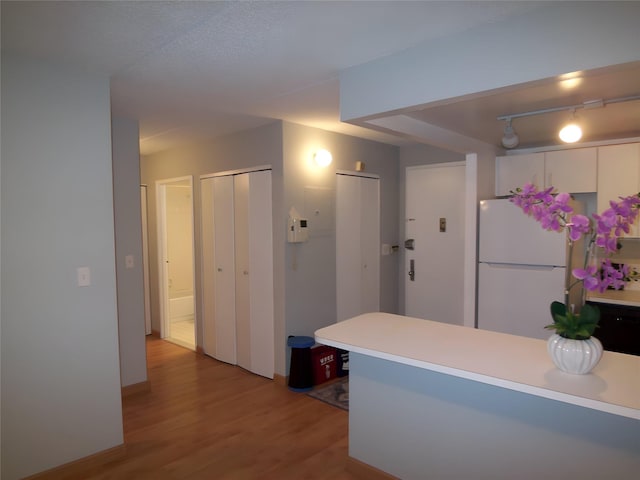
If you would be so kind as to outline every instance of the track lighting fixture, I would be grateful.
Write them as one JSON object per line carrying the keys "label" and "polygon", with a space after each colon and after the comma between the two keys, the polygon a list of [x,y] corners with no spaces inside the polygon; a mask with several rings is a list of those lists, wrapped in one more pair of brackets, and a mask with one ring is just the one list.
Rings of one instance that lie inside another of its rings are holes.
{"label": "track lighting fixture", "polygon": [[512,127],[511,118],[507,118],[503,136],[501,142],[504,147],[509,149],[514,148],[519,144],[519,138]]}
{"label": "track lighting fixture", "polygon": [[576,110],[580,108],[587,109],[601,108],[609,104],[640,100],[640,95],[626,97],[606,100],[600,99],[583,102],[582,104],[564,106],[513,114],[498,116],[497,120],[506,121],[504,132],[501,142],[504,148],[515,148],[519,143],[519,138],[513,128],[511,123],[513,119],[529,116],[565,111],[570,111],[572,115],[571,121],[562,128],[559,133],[559,138],[566,143],[574,143],[578,141],[582,138],[582,131],[578,123],[574,118]]}

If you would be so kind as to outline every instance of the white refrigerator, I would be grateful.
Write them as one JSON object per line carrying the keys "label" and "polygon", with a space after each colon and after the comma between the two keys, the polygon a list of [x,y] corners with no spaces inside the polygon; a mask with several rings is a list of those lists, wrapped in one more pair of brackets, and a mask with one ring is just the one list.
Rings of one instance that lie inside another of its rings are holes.
{"label": "white refrigerator", "polygon": [[[542,339],[548,338],[553,333],[543,327],[551,323],[550,305],[553,300],[564,302],[564,287],[567,264],[568,244],[565,232],[546,231],[532,218],[524,214],[520,208],[505,199],[481,200],[479,208],[479,245],[477,321],[478,328],[505,333]],[[574,247],[574,253],[583,247],[580,243]]]}

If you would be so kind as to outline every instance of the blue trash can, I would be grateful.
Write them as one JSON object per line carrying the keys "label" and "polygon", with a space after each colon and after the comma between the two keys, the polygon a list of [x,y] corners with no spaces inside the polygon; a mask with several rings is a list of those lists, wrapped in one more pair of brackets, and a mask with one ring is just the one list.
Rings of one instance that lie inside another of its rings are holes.
{"label": "blue trash can", "polygon": [[289,336],[287,344],[292,349],[288,385],[289,389],[293,391],[300,392],[310,391],[313,386],[313,375],[311,351],[311,347],[315,345],[315,341],[313,337],[305,336]]}

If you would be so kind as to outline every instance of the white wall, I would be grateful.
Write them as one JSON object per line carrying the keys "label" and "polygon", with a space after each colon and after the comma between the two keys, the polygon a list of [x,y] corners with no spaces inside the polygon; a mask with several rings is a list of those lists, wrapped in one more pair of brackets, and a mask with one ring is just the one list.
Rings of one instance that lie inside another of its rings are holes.
{"label": "white wall", "polygon": [[555,76],[574,71],[586,70],[640,60],[640,29],[637,22],[640,17],[640,2],[542,2],[543,7],[505,21],[486,25],[421,45],[408,50],[344,70],[340,75],[341,118],[347,121],[367,116],[442,100]]}
{"label": "white wall", "polygon": [[[110,124],[109,80],[8,57],[2,54],[2,187],[1,191],[2,253],[2,474],[5,480],[20,478],[122,444],[123,440],[118,353]],[[91,271],[91,286],[77,287],[76,267],[87,266]]]}
{"label": "white wall", "polygon": [[[141,211],[138,207],[140,200],[140,182],[139,133],[137,121],[124,118],[112,118],[112,144],[116,271],[117,276],[118,324],[121,379],[122,387],[147,381],[144,315],[144,286],[143,281]],[[129,255],[133,257],[133,268],[127,268],[124,258]]]}

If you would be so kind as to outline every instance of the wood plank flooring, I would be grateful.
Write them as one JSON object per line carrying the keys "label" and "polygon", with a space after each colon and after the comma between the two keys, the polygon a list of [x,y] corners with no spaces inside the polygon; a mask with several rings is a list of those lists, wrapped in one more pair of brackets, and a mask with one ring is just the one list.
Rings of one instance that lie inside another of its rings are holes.
{"label": "wood plank flooring", "polygon": [[348,413],[302,394],[292,392],[282,385],[153,337],[147,337],[147,354],[151,391],[123,398],[123,410],[126,457],[100,467],[95,467],[64,478],[75,479],[204,479],[302,479],[353,480],[357,478],[344,471],[348,455]]}

